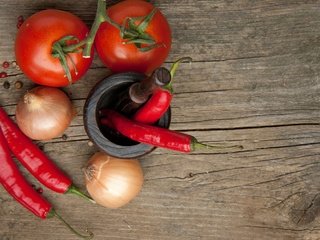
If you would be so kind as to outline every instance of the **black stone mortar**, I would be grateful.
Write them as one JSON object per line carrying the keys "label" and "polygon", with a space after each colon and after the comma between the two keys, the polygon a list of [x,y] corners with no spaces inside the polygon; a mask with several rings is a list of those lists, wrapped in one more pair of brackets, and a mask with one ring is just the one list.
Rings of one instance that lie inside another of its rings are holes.
{"label": "black stone mortar", "polygon": [[[100,124],[99,117],[99,111],[104,108],[115,109],[118,104],[118,100],[119,94],[128,89],[130,85],[145,78],[146,76],[139,73],[130,72],[126,73],[120,73],[109,76],[97,83],[90,92],[84,106],[84,124],[87,134],[92,142],[102,151],[112,156],[120,158],[136,158],[149,153],[155,149],[153,146],[146,144],[136,142],[129,139],[116,132],[116,131]],[[168,110],[157,123],[156,125],[165,128],[169,128],[171,117],[170,107]]]}

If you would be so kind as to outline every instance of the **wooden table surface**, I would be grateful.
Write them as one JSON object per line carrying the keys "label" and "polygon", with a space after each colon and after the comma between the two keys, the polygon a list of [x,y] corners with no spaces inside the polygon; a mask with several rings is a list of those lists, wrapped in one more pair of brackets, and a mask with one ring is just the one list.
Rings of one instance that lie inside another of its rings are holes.
{"label": "wooden table surface", "polygon": [[[55,194],[45,188],[44,194],[61,214],[77,229],[89,229],[95,233],[95,239],[146,239],[150,240],[199,239],[235,239],[239,240],[256,239],[311,240],[320,239],[320,120],[320,1],[314,0],[202,0],[198,1],[182,0],[151,1],[164,12],[172,28],[174,46],[164,66],[183,56],[192,56],[193,64],[181,64],[174,81],[175,95],[172,105],[172,128],[190,134],[207,143],[243,144],[244,149],[227,152],[216,152],[200,151],[187,155],[159,149],[141,158],[145,179],[142,191],[131,203],[119,209],[114,210],[91,204],[75,197]],[[90,88],[109,73],[96,56],[92,67],[80,81],[64,89],[69,93],[79,113],[65,133],[66,137],[39,143],[54,162],[67,172],[81,189],[85,190],[83,174],[81,168],[98,148],[89,145],[83,125],[82,109]],[[14,46],[17,18],[20,14],[26,18],[41,9],[54,8],[70,11],[79,16],[90,26],[95,14],[96,0],[83,1],[43,0],[2,0],[0,10],[0,61],[15,61]],[[56,219],[40,220],[21,207],[1,187],[0,192],[0,240],[37,239],[53,240],[60,239],[78,239]],[[11,66],[7,71],[10,77],[0,79],[0,103],[13,119],[17,101],[26,91],[34,86],[17,68]],[[24,84],[20,90],[15,87],[17,80]],[[6,81],[10,84],[9,90],[2,87]],[[37,184],[22,168],[31,182]],[[109,5],[117,1],[108,1]]]}

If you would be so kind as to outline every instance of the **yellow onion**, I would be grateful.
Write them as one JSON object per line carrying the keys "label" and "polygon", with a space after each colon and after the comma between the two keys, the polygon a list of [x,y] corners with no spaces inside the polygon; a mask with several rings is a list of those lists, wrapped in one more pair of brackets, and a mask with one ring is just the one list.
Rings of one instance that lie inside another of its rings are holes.
{"label": "yellow onion", "polygon": [[38,86],[27,92],[18,102],[16,110],[16,121],[20,129],[30,138],[36,140],[48,140],[60,136],[67,128],[75,115],[75,110],[68,96],[61,90],[57,88],[41,86]]}
{"label": "yellow onion", "polygon": [[118,208],[130,202],[141,190],[143,182],[143,172],[139,161],[134,159],[121,159],[113,157],[101,152],[96,152],[90,159],[87,165],[84,169],[86,185],[87,190],[93,199],[99,204],[105,207],[112,208]]}

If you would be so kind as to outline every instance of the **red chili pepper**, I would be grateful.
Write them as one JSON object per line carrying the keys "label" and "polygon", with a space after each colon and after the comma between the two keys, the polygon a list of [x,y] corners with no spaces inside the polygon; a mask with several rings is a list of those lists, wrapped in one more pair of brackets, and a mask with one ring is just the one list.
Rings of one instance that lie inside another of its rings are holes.
{"label": "red chili pepper", "polygon": [[44,185],[50,189],[56,192],[61,193],[73,193],[80,196],[93,201],[93,200],[80,191],[77,187],[73,185],[71,179],[62,172],[27,136],[23,134],[16,124],[11,120],[4,110],[0,106],[0,127],[5,138],[11,151],[27,170]]}
{"label": "red chili pepper", "polygon": [[133,119],[135,121],[151,125],[152,124],[156,123],[161,117],[168,109],[170,105],[172,98],[172,93],[165,89],[160,88],[155,90],[155,91],[147,102],[134,114]]}
{"label": "red chili pepper", "polygon": [[172,66],[170,70],[171,78],[170,83],[166,85],[162,88],[158,88],[152,95],[148,101],[134,114],[133,119],[135,121],[147,124],[153,124],[157,122],[163,115],[168,109],[171,103],[173,91],[172,84],[172,80],[175,74],[177,68],[181,62],[190,62],[193,60],[189,57],[185,57],[176,61]]}
{"label": "red chili pepper", "polygon": [[101,110],[101,116],[103,116],[101,123],[108,126],[108,127],[113,128],[123,135],[135,141],[159,147],[165,148],[182,152],[189,153],[196,150],[200,148],[207,148],[218,149],[233,148],[242,149],[242,146],[233,146],[209,145],[202,143],[198,142],[196,138],[190,135],[167,129],[158,127],[136,122],[125,117],[119,113],[108,109]]}
{"label": "red chili pepper", "polygon": [[0,181],[3,186],[8,193],[18,202],[35,215],[43,219],[50,218],[55,216],[61,221],[74,233],[78,236],[85,239],[91,239],[94,233],[88,232],[88,236],[80,234],[67,223],[55,210],[49,202],[40,195],[33,186],[29,184],[19,170],[17,166],[13,160],[11,156],[10,150],[6,139],[3,133],[0,128]]}
{"label": "red chili pepper", "polygon": [[11,154],[5,138],[2,132],[0,130],[0,179],[1,183],[8,193],[13,197],[21,204],[32,212],[32,213],[41,218],[45,219],[52,208],[51,204],[37,193],[35,189],[28,183],[20,172],[17,166],[11,157]]}

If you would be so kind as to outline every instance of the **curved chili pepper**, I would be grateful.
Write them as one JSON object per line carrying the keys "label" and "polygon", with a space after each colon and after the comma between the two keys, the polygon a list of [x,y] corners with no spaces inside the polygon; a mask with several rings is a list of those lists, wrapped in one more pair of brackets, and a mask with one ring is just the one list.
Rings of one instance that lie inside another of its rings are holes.
{"label": "curved chili pepper", "polygon": [[169,149],[174,150],[181,152],[189,153],[196,150],[200,148],[220,149],[233,148],[242,149],[243,147],[239,145],[233,146],[209,145],[202,143],[198,142],[196,138],[190,135],[167,129],[158,127],[136,122],[127,118],[114,110],[104,109],[100,111],[101,116],[103,116],[101,119],[101,123],[107,126],[116,130],[123,135],[135,141],[155,146]]}
{"label": "curved chili pepper", "polygon": [[88,232],[89,236],[83,235],[78,232],[65,221],[55,210],[50,203],[37,192],[26,180],[13,160],[11,156],[10,150],[6,139],[3,133],[0,128],[0,181],[3,186],[8,193],[18,202],[35,215],[43,219],[50,218],[55,216],[61,221],[74,233],[78,236],[85,239],[91,239],[94,233]]}
{"label": "curved chili pepper", "polygon": [[45,219],[52,208],[51,204],[37,193],[35,189],[28,183],[20,172],[17,166],[11,157],[11,154],[5,138],[2,132],[0,130],[0,181],[3,186],[9,194],[13,197],[21,204],[29,210],[35,215],[43,219]]}
{"label": "curved chili pepper", "polygon": [[165,89],[159,88],[154,91],[154,92],[148,101],[134,114],[133,119],[135,121],[151,125],[157,122],[169,108],[172,98],[172,93]]}
{"label": "curved chili pepper", "polygon": [[37,179],[44,185],[48,188],[58,193],[73,193],[80,196],[93,201],[93,200],[83,193],[75,186],[72,183],[71,179],[62,172],[27,136],[23,134],[16,124],[11,120],[4,110],[0,106],[0,127],[5,138],[11,151],[27,170]]}
{"label": "curved chili pepper", "polygon": [[189,57],[185,57],[175,61],[170,70],[171,77],[171,81],[166,85],[162,88],[156,89],[148,101],[134,114],[133,119],[135,121],[147,124],[153,124],[157,122],[163,115],[168,109],[171,103],[173,96],[172,80],[174,76],[179,63],[184,62],[190,62],[193,60]]}
{"label": "curved chili pepper", "polygon": [[83,235],[79,233],[74,229],[59,215],[57,213],[49,202],[40,195],[26,180],[21,173],[11,157],[10,151],[8,145],[4,136],[0,129],[0,181],[3,186],[8,193],[18,202],[30,211],[35,215],[43,219],[50,218],[56,216],[60,220],[74,233],[78,236],[87,239],[91,239],[93,235],[90,231],[88,236]]}
{"label": "curved chili pepper", "polygon": [[119,94],[118,106],[117,104],[116,108],[127,115],[132,115],[141,105],[147,101],[150,95],[152,95],[155,90],[156,89],[163,86],[167,84],[171,81],[171,76],[170,71],[163,67],[155,69],[151,75],[146,77],[140,81],[133,83],[129,88],[129,89]]}

